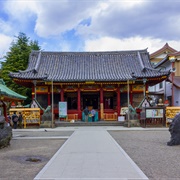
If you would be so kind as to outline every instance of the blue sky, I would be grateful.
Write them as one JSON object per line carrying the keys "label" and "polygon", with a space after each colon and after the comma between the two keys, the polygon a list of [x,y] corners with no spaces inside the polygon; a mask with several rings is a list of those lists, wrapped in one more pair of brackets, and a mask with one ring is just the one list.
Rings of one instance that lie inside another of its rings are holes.
{"label": "blue sky", "polygon": [[0,58],[8,52],[11,43],[20,32],[25,33],[32,40],[37,40],[44,51],[102,51],[133,50],[148,48],[150,54],[164,46],[166,42],[172,47],[179,51],[180,49],[180,13],[179,9],[180,5],[180,0],[108,0],[29,0],[0,0]]}

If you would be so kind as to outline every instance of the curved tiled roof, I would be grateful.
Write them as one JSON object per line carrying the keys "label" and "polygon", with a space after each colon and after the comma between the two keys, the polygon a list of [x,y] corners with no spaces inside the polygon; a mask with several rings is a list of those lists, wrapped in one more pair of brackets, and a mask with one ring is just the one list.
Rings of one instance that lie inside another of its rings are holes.
{"label": "curved tiled roof", "polygon": [[166,43],[162,48],[158,50],[151,54],[150,53],[151,58],[152,58],[167,51],[171,52],[169,53],[176,52],[178,51],[174,49],[175,48],[170,47],[168,43]]}
{"label": "curved tiled roof", "polygon": [[169,72],[158,72],[157,70],[153,69],[149,60],[149,53],[145,50],[136,50],[132,51],[124,51],[102,52],[48,52],[34,51],[30,54],[28,67],[25,71],[21,71],[17,73],[10,73],[11,78],[26,79],[45,79],[49,81],[51,80],[61,82],[72,82],[76,81],[80,82],[85,81],[125,81],[132,78],[132,73],[138,78],[159,77],[163,75],[167,75]]}
{"label": "curved tiled roof", "polygon": [[172,83],[178,88],[180,88],[180,77],[178,76],[173,77],[174,79],[172,81],[172,76],[169,76],[168,80]]}
{"label": "curved tiled roof", "polygon": [[7,87],[2,79],[0,79],[0,95],[2,95],[6,97],[8,97],[14,99],[25,100],[26,98],[26,97],[19,94],[13,91]]}

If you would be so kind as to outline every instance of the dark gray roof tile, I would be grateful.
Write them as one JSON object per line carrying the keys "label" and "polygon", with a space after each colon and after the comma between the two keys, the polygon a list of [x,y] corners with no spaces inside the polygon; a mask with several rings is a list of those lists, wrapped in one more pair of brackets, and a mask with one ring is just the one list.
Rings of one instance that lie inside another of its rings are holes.
{"label": "dark gray roof tile", "polygon": [[149,60],[149,53],[145,50],[138,50],[134,51],[126,51],[104,52],[46,52],[34,51],[30,54],[29,63],[27,69],[18,73],[11,72],[10,75],[12,78],[27,79],[44,79],[62,82],[83,81],[124,81],[133,77],[131,75],[133,71],[136,77],[146,77],[144,78],[153,77],[159,77],[163,75],[168,75],[168,72],[158,72],[157,70],[153,69]]}

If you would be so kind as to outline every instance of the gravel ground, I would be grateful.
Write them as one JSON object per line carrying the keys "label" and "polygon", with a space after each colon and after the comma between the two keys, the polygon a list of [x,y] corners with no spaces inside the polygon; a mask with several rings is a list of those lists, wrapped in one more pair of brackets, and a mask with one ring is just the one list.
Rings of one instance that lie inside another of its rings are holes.
{"label": "gravel ground", "polygon": [[[57,140],[51,139],[45,139],[41,140],[27,139],[26,140],[20,139],[14,140],[16,139],[12,139],[9,146],[0,150],[0,180],[32,180],[51,158],[63,144],[66,140],[55,139]],[[60,136],[68,136],[72,134],[72,132],[62,131],[64,132],[45,132],[41,131],[43,132],[13,132],[13,136],[28,137],[35,137],[51,136],[51,137],[59,135]],[[28,161],[28,160],[32,160],[33,161]]]}
{"label": "gravel ground", "polygon": [[180,178],[180,145],[178,146],[167,146],[166,144],[170,139],[170,135],[169,131],[109,131],[109,132],[116,141],[126,152],[131,158],[140,168],[146,175],[149,179],[154,180],[179,180]]}
{"label": "gravel ground", "polygon": [[[108,131],[116,141],[126,152],[134,161],[146,175],[150,180],[180,180],[180,146],[167,146],[166,144],[170,139],[170,132],[162,130],[158,131],[154,131]],[[52,139],[47,139],[40,140],[30,139],[16,139],[18,140],[13,139],[10,146],[6,148],[0,150],[0,180],[32,180],[56,152],[63,144],[66,140]],[[60,131],[46,132],[42,131],[28,132],[24,131],[22,132],[13,132],[14,136],[24,137],[28,137],[59,136],[70,136],[72,133],[72,131]],[[30,157],[32,161],[33,160],[42,160],[38,162],[33,162],[27,161]]]}

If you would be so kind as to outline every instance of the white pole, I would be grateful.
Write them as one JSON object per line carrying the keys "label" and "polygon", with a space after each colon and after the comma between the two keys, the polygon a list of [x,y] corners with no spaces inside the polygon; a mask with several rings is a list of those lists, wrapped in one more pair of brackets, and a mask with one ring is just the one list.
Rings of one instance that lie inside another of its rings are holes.
{"label": "white pole", "polygon": [[129,100],[129,80],[128,78],[127,85],[127,92],[128,92],[127,96],[128,106],[128,128],[130,126],[129,123],[129,114],[130,116],[129,111],[129,103],[130,105]]}
{"label": "white pole", "polygon": [[53,124],[54,112],[54,105],[53,107],[54,102],[53,89],[53,79],[51,83],[52,83],[52,127],[53,129]]}

